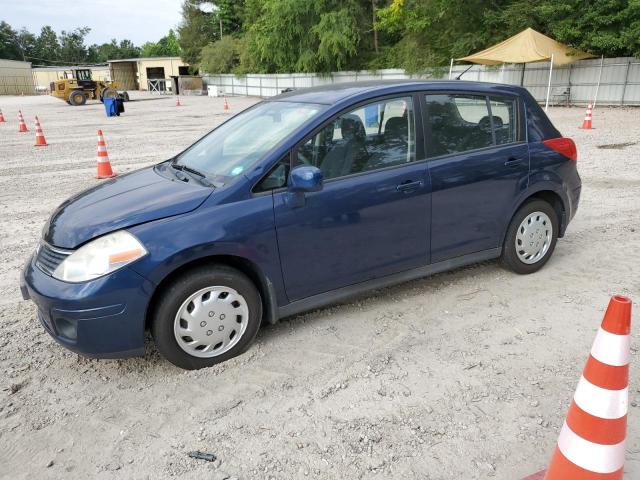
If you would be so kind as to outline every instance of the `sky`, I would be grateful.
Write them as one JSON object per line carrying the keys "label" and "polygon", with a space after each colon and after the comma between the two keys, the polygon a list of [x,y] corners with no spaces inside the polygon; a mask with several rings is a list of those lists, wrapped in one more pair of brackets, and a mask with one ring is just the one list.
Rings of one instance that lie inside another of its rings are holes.
{"label": "sky", "polygon": [[62,30],[72,30],[78,27],[89,26],[91,30],[86,39],[86,44],[102,44],[115,38],[119,41],[126,38],[139,46],[148,41],[157,41],[167,33],[169,29],[176,28],[180,21],[182,0],[86,0],[78,2],[71,0],[0,0],[0,20],[6,21],[16,30],[25,27],[32,32],[38,34],[42,26],[49,25],[58,33]]}

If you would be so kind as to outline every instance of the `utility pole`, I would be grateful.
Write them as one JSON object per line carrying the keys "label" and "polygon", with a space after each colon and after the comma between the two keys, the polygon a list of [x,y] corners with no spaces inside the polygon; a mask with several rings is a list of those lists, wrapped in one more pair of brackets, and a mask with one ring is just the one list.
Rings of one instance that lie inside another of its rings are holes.
{"label": "utility pole", "polygon": [[378,38],[378,33],[376,25],[376,13],[377,1],[375,0],[371,0],[372,6],[372,25],[373,29],[374,47],[375,53],[377,54],[379,53]]}

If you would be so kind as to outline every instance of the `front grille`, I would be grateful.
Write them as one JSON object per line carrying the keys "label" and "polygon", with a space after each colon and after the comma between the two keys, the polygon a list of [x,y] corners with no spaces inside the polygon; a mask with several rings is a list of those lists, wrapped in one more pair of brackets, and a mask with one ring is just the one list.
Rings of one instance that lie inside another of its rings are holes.
{"label": "front grille", "polygon": [[43,242],[40,247],[36,260],[36,264],[45,274],[52,275],[55,270],[62,262],[66,258],[74,252],[52,247],[46,243]]}

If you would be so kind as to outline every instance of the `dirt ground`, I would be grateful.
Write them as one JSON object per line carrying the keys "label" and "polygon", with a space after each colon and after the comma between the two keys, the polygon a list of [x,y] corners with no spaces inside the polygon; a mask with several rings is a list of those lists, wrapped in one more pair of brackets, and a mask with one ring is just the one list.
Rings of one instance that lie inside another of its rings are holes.
{"label": "dirt ground", "polygon": [[[245,355],[208,370],[184,372],[163,361],[150,343],[144,358],[121,360],[85,360],[57,345],[38,324],[33,303],[20,299],[19,270],[36,245],[46,218],[66,197],[95,184],[96,129],[103,128],[113,168],[120,173],[169,158],[225,118],[221,99],[186,97],[177,109],[174,98],[137,95],[121,118],[106,118],[100,103],[75,108],[48,97],[0,97],[0,106],[8,123],[0,125],[0,473],[2,479],[153,479],[177,477],[186,479],[313,478],[520,479],[546,466],[610,295],[620,293],[640,300],[640,109],[596,108],[593,130],[580,130],[584,109],[553,108],[549,115],[564,134],[576,139],[584,191],[579,211],[546,267],[535,275],[517,276],[489,262],[384,289],[343,304],[290,318],[261,330],[254,346]],[[637,303],[635,303],[625,479],[640,479],[640,342]],[[50,147],[35,149],[33,116],[39,116]],[[212,464],[186,456],[192,449],[214,453],[219,459]],[[17,133],[17,108],[21,108],[32,131],[26,134]],[[232,114],[258,100],[231,98]],[[629,141],[632,145],[600,148]]]}

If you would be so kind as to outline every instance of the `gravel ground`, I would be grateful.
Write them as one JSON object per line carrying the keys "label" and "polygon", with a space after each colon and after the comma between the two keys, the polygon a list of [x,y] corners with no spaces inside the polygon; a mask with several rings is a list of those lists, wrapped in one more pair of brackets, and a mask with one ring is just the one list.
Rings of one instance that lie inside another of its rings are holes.
{"label": "gravel ground", "polygon": [[[122,118],[106,118],[99,103],[75,109],[50,97],[0,97],[0,105],[8,122],[0,125],[0,440],[0,477],[10,479],[130,479],[321,478],[519,479],[544,467],[552,452],[566,411],[610,295],[619,293],[640,299],[640,225],[640,109],[596,109],[593,131],[580,130],[584,109],[552,109],[550,116],[559,128],[578,143],[584,197],[577,215],[547,266],[534,276],[516,276],[489,262],[378,291],[343,304],[290,318],[261,330],[254,346],[245,355],[210,369],[186,373],[163,361],[150,343],[144,358],[115,361],[83,359],[58,346],[37,323],[34,305],[21,299],[18,286],[20,268],[35,246],[47,216],[67,197],[99,182],[94,179],[96,128],[103,128],[114,170],[123,172],[169,158],[225,118],[221,99],[185,97],[181,108],[176,108],[174,99],[137,94]],[[626,479],[640,478],[640,337],[634,324]],[[50,147],[34,149],[33,116],[39,114]],[[211,464],[186,457],[189,450],[213,452],[219,459]],[[17,108],[21,108],[32,131],[28,134],[17,133]],[[232,114],[258,100],[235,98],[230,99]],[[628,142],[634,144],[605,149],[601,146]]]}

